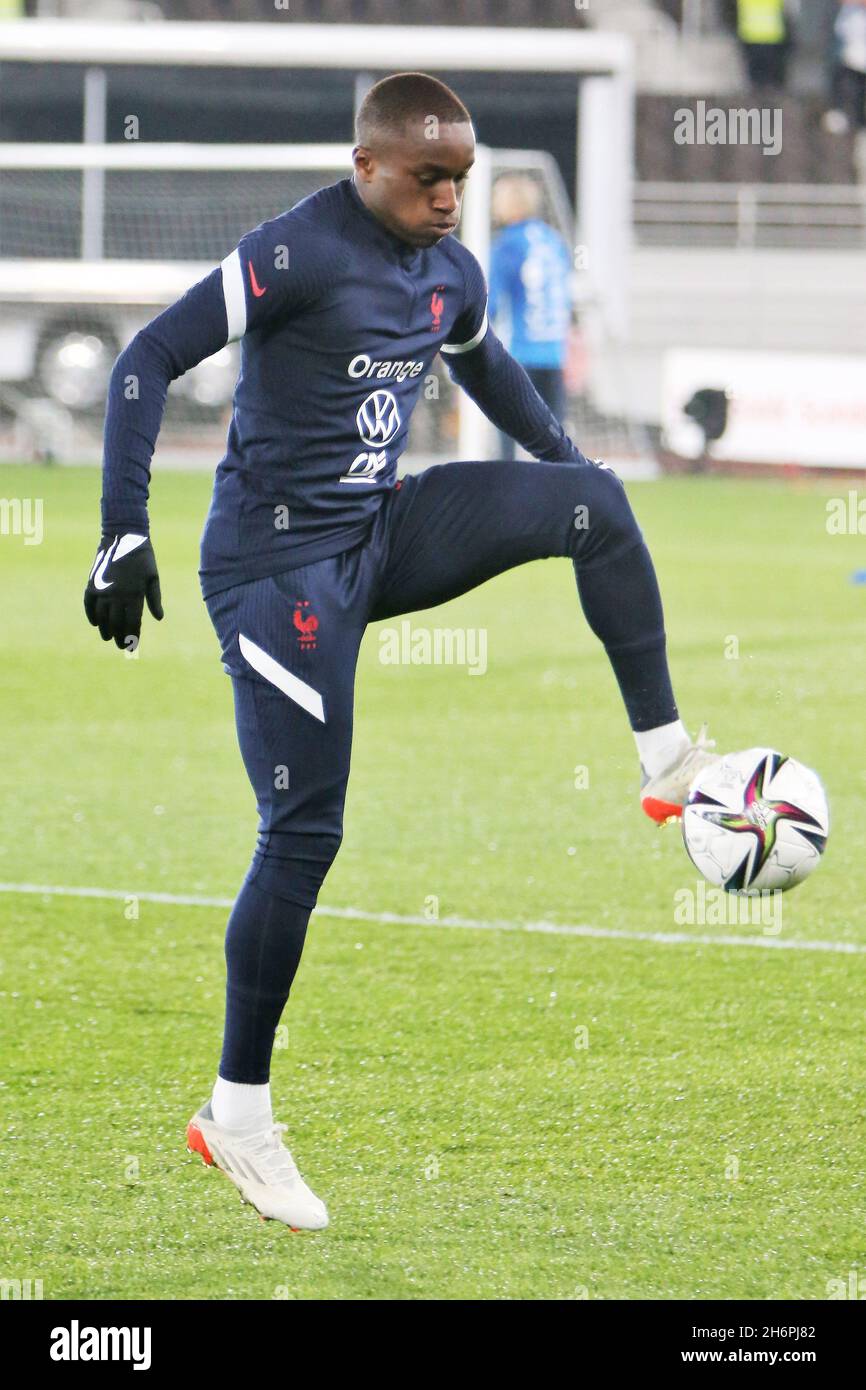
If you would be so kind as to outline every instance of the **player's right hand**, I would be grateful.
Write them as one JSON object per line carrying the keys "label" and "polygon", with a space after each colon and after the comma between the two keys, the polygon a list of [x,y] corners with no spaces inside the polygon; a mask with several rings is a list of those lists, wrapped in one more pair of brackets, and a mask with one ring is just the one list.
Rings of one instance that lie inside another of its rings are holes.
{"label": "player's right hand", "polygon": [[120,535],[103,535],[89,577],[84,596],[84,606],[89,623],[97,627],[104,642],[113,639],[118,649],[130,651],[137,647],[140,636],[142,614],[145,600],[152,615],[157,621],[163,618],[159,579],[154,551],[148,536],[131,532]]}

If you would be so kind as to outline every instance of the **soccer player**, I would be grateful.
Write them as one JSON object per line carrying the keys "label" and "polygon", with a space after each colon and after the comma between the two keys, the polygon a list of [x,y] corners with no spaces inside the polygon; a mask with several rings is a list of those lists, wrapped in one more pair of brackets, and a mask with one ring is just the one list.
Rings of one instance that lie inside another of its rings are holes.
{"label": "soccer player", "polygon": [[[259,833],[252,862],[228,920],[226,1013],[222,1053],[213,1093],[187,1126],[187,1145],[221,1168],[262,1215],[307,1230],[327,1225],[326,1207],[302,1180],[272,1115],[269,1072],[274,1035],[300,959],[310,913],[340,843],[351,747],[355,661],[367,623],[443,603],[513,566],[556,555],[572,561],[583,614],[608,653],[638,746],[644,810],[657,821],[680,812],[690,778],[714,756],[702,733],[694,745],[679,718],[667,666],[662,606],[650,556],[619,479],[577,449],[488,324],[484,273],[471,253],[452,236],[475,153],[471,115],[452,89],[424,73],[400,73],[373,85],[357,114],[353,173],[250,232],[217,268],[138,333],[113,366],[105,425],[101,540],[84,597],[88,620],[122,649],[138,642],[144,601],[155,619],[164,616],[147,512],[150,467],[170,382],[232,340],[241,341],[241,367],[227,439],[202,540],[200,580],[233,689],[239,745],[259,806]],[[532,460],[448,462],[397,482],[396,469],[421,384],[439,351],[453,377],[497,427],[520,442]]]}

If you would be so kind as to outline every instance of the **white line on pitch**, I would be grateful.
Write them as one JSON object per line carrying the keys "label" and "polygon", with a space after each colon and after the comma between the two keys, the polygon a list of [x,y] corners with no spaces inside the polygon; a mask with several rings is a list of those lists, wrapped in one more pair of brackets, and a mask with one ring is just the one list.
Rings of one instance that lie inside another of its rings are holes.
{"label": "white line on pitch", "polygon": [[[766,936],[718,935],[617,930],[584,924],[563,924],[544,921],[528,922],[471,919],[453,915],[438,919],[429,919],[422,915],[404,915],[387,912],[374,912],[348,907],[330,907],[319,905],[313,910],[318,915],[385,925],[418,925],[436,928],[450,928],[542,934],[624,941],[639,941],[665,945],[699,945],[747,947],[847,954],[866,954],[866,944],[838,941],[816,941]],[[131,898],[160,904],[227,909],[233,907],[233,898],[157,892],[136,892],[88,887],[51,886],[0,882],[0,893],[77,897],[126,901]]]}

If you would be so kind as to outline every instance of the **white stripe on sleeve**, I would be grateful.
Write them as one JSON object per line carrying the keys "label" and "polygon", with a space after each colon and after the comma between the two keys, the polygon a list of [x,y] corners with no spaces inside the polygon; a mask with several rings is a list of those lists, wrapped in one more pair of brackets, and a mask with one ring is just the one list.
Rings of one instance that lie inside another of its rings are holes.
{"label": "white stripe on sleeve", "polygon": [[247,321],[245,291],[239,251],[236,249],[221,262],[222,280],[228,327],[228,342],[239,340],[246,333]]}
{"label": "white stripe on sleeve", "polygon": [[444,343],[440,348],[440,353],[451,354],[458,354],[470,351],[480,343],[486,334],[489,325],[488,320],[487,310],[485,309],[481,325],[476,334],[467,343],[456,345]]}

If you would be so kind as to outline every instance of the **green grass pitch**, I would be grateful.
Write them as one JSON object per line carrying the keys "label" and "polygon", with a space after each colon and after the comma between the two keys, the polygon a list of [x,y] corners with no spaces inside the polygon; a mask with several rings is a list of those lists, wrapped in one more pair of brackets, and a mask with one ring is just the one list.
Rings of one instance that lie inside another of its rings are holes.
{"label": "green grass pitch", "polygon": [[[415,624],[486,629],[488,671],[381,664],[375,628],[363,643],[344,846],[321,894],[322,905],[421,918],[438,903],[439,924],[315,917],[272,1070],[275,1107],[306,1177],[329,1204],[332,1226],[320,1236],[295,1236],[242,1207],[231,1184],[184,1151],[184,1125],[213,1084],[222,1019],[224,909],[107,899],[1,892],[0,1277],[42,1279],[45,1298],[495,1298],[826,1299],[829,1282],[865,1266],[864,1141],[866,955],[537,933],[441,925],[449,915],[480,923],[549,921],[633,933],[760,936],[760,927],[677,924],[674,894],[697,881],[676,830],[656,831],[638,810],[634,746],[606,660],[579,613],[570,565],[550,560],[515,570]],[[167,619],[146,625],[138,660],[127,659],[85,623],[80,598],[97,539],[98,473],[88,469],[2,468],[0,496],[44,499],[43,544],[2,534],[2,881],[228,897],[238,889],[254,842],[254,806],[236,748],[229,691],[197,584],[197,546],[211,482],[204,474],[156,473],[151,511]],[[833,826],[824,865],[785,902],[781,939],[866,945],[863,723],[866,590],[850,580],[866,563],[866,537],[828,535],[825,503],[847,486],[680,478],[628,488],[660,571],[676,694],[690,728],[706,717],[722,749],[771,743],[819,769],[828,788]]]}

